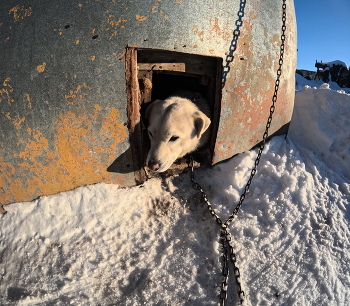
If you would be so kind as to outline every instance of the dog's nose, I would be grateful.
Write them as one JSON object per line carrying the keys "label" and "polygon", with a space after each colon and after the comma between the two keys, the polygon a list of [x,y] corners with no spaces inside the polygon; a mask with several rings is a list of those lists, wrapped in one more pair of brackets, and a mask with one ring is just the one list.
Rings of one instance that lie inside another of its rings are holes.
{"label": "dog's nose", "polygon": [[155,161],[154,160],[150,160],[148,163],[148,167],[152,170],[158,170],[160,168],[159,164]]}

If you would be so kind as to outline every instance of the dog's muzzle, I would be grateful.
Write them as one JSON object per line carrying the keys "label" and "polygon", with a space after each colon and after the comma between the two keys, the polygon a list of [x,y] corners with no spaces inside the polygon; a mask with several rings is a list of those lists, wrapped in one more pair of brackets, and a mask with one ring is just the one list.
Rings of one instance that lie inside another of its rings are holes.
{"label": "dog's muzzle", "polygon": [[151,159],[148,163],[148,165],[147,165],[150,169],[155,171],[159,169],[160,167],[159,163],[157,161],[153,159]]}

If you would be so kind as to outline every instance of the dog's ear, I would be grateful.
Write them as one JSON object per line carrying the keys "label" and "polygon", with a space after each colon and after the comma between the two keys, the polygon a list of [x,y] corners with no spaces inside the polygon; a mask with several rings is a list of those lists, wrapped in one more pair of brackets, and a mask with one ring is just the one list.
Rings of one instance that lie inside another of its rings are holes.
{"label": "dog's ear", "polygon": [[197,112],[195,112],[193,116],[194,118],[194,125],[196,132],[197,139],[198,137],[199,139],[202,135],[208,128],[211,122],[211,120],[203,113],[199,111]]}
{"label": "dog's ear", "polygon": [[156,100],[150,104],[146,110],[145,115],[145,119],[148,120],[149,120],[151,114],[153,109],[158,105],[163,102],[165,101],[162,100]]}

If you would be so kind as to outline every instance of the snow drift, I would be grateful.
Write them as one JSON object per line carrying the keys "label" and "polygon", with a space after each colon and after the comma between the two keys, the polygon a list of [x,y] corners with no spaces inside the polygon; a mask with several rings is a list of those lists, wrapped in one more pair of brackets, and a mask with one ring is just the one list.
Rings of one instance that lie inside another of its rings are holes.
{"label": "snow drift", "polygon": [[[51,196],[43,197],[35,201],[6,206],[8,213],[0,218],[0,305],[7,305],[173,305],[217,305],[221,275],[219,229],[197,192],[191,188],[190,177],[186,174],[162,181],[153,179],[138,187],[121,189],[114,185],[98,184]],[[350,96],[344,91],[331,90],[328,85],[318,85],[317,88],[301,87],[311,82],[297,76],[299,90],[296,94],[295,109],[288,137],[275,137],[267,144],[249,193],[237,218],[230,227],[248,305],[348,305],[350,301],[350,233],[349,229],[350,173]],[[231,213],[245,185],[256,156],[255,150],[240,155],[210,169],[196,170],[196,178],[206,191],[213,206],[223,219]],[[235,305],[238,301],[232,272],[227,305]]]}

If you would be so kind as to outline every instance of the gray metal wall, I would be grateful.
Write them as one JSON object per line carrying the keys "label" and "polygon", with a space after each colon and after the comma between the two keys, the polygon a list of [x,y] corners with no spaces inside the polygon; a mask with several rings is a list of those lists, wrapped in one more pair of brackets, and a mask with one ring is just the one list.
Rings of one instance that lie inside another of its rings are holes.
{"label": "gray metal wall", "polygon": [[[129,140],[125,72],[125,49],[127,45],[142,48],[151,48],[226,58],[239,8],[239,0],[221,0],[205,1],[185,0],[93,1],[7,0],[0,3],[0,172],[0,203],[5,204],[17,201],[30,200],[45,194],[50,194],[101,181],[127,186],[135,184]],[[238,46],[222,96],[221,113],[215,150],[214,163],[250,148],[261,139],[270,107],[278,64],[281,24],[281,0],[263,0],[259,1],[247,1]],[[273,133],[290,121],[294,102],[294,77],[296,58],[296,28],[293,0],[287,0],[287,31],[284,66],[276,113],[272,126]],[[120,173],[113,173],[106,170],[119,156],[124,156],[118,160]]]}

